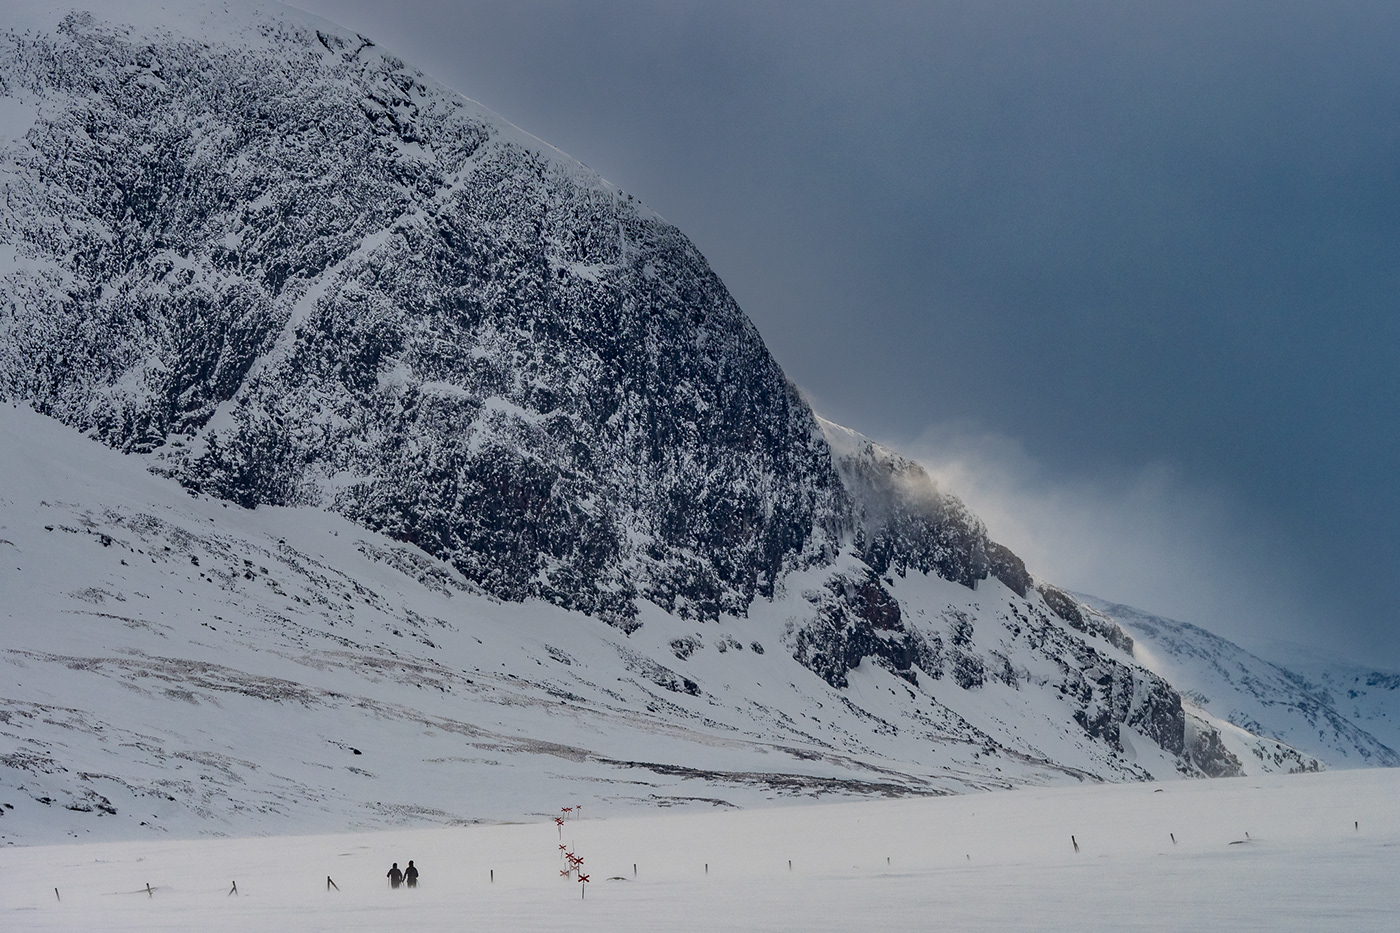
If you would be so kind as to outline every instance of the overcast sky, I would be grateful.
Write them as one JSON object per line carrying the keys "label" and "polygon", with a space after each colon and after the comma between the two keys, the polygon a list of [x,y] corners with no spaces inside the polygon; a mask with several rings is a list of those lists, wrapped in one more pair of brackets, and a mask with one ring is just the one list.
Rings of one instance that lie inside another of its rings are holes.
{"label": "overcast sky", "polygon": [[678,225],[704,253],[819,412],[922,459],[1046,580],[1204,625],[1254,647],[1274,639],[1312,642],[1364,660],[1400,666],[1395,586],[1400,558],[1400,366],[1400,3],[1224,2],[586,3],[301,0],[297,5],[357,30],[594,168]]}

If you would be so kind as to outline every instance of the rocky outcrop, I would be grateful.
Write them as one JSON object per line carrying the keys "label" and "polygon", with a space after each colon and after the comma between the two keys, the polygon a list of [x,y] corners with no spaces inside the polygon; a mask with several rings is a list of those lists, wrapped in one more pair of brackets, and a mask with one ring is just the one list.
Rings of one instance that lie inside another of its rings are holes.
{"label": "rocky outcrop", "polygon": [[902,575],[911,571],[936,575],[972,588],[989,574],[988,540],[985,526],[958,498],[941,492],[922,466],[850,430],[821,418],[820,422],[842,483],[850,497],[855,546],[862,559],[879,574],[893,572]]}
{"label": "rocky outcrop", "polygon": [[1209,727],[1197,717],[1192,716],[1187,719],[1186,740],[1186,755],[1192,764],[1208,777],[1233,777],[1243,773],[1243,766],[1239,758],[1226,748],[1218,731]]}
{"label": "rocky outcrop", "polygon": [[1180,756],[1185,750],[1185,718],[1180,696],[1165,680],[1151,673],[1119,663],[1101,662],[1077,671],[1067,671],[1066,686],[1068,692],[1079,699],[1081,707],[1074,712],[1074,719],[1091,736],[1121,750],[1121,730],[1125,727],[1133,728],[1168,752]]}
{"label": "rocky outcrop", "polygon": [[989,573],[1005,585],[1019,596],[1026,597],[1033,586],[1034,582],[1023,561],[1008,548],[1000,544],[989,541],[986,546]]}
{"label": "rocky outcrop", "polygon": [[874,572],[867,572],[861,576],[844,573],[833,574],[824,587],[802,594],[815,611],[812,619],[796,632],[793,657],[834,687],[843,688],[848,685],[847,674],[868,658],[899,676],[917,685],[916,668],[935,679],[942,675],[941,642],[936,638],[928,640],[916,630],[905,625],[899,603],[884,587]]}
{"label": "rocky outcrop", "polygon": [[1080,602],[1062,590],[1049,584],[1042,583],[1035,587],[1052,612],[1078,631],[1100,637],[1131,656],[1134,644],[1132,638],[1115,622],[1103,614]]}

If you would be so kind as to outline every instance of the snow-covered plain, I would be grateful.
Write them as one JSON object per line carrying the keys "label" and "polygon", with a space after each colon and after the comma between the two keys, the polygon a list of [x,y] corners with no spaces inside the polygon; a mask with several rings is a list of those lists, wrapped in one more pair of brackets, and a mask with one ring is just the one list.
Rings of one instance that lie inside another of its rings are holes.
{"label": "snow-covered plain", "polygon": [[[571,818],[559,832],[552,822],[323,836],[87,844],[0,850],[0,927],[9,930],[385,930],[865,930],[1395,930],[1400,920],[1392,885],[1400,870],[1400,770],[1367,770],[1207,781],[1027,789],[960,796],[610,819]],[[420,889],[390,891],[383,876],[393,860],[402,867],[412,857],[423,872]],[[584,899],[577,881],[561,878],[560,838],[584,858],[583,871],[592,878]]]}

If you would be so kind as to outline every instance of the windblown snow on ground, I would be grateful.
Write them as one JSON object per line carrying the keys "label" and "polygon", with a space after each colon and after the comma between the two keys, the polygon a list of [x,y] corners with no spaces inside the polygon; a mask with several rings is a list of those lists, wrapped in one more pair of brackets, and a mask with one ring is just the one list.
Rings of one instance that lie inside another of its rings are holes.
{"label": "windblown snow on ground", "polygon": [[[560,828],[547,818],[530,824],[443,828],[329,836],[88,844],[0,850],[0,928],[25,931],[104,930],[527,930],[624,931],[755,930],[1395,930],[1400,922],[1393,886],[1400,864],[1400,770],[1368,770],[1208,781],[1025,789],[972,795],[617,819],[571,818]],[[423,870],[420,889],[390,891],[383,876],[391,862],[411,859]],[[561,842],[583,858],[588,887],[562,875]]]}

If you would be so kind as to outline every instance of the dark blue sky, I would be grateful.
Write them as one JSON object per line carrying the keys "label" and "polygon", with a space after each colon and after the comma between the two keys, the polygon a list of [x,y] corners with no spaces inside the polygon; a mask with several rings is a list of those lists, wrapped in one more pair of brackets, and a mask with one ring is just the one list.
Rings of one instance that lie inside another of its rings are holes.
{"label": "dark blue sky", "polygon": [[1400,631],[1393,592],[1400,563],[1400,366],[1400,4],[1376,2],[912,3],[506,3],[304,0],[299,6],[359,30],[592,167],[678,224],[708,256],[788,372],[824,414],[922,458],[987,518],[993,534],[1025,554],[1033,570],[1062,584],[1197,622],[1252,644],[1283,638],[1325,644],[1361,659],[1400,665]]}

